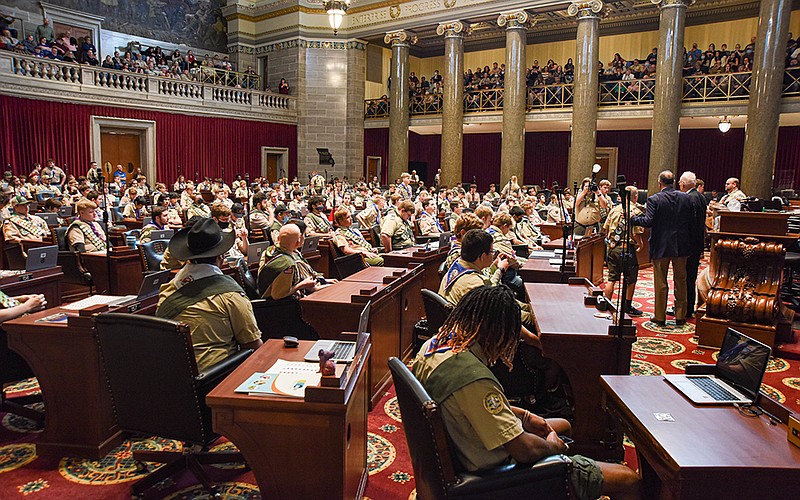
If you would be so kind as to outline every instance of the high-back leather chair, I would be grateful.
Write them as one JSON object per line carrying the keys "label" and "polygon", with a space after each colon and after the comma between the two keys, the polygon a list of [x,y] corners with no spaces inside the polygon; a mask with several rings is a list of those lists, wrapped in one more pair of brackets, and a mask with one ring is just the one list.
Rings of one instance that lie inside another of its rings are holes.
{"label": "high-back leather chair", "polygon": [[415,327],[414,347],[415,351],[420,347],[422,343],[431,337],[436,335],[443,324],[453,309],[453,306],[437,293],[427,289],[422,289],[421,291],[426,318],[424,324],[424,328]]}
{"label": "high-back leather chair", "polygon": [[170,241],[166,239],[161,239],[159,240],[154,240],[141,244],[138,246],[142,263],[143,272],[146,274],[159,271],[160,269],[160,265],[163,259],[163,255]]}
{"label": "high-back leather chair", "polygon": [[[132,486],[132,493],[135,498],[152,486],[178,472],[182,466],[189,469],[210,493],[216,493],[216,486],[202,470],[200,464],[242,462],[240,453],[208,453],[207,448],[220,437],[212,431],[211,412],[205,403],[205,396],[254,351],[250,350],[240,351],[200,373],[197,368],[188,326],[182,323],[144,315],[106,313],[96,317],[97,340],[118,426],[125,431],[159,436],[182,441],[185,449],[176,452],[156,451],[133,451],[134,460],[159,462],[170,464],[149,474]],[[201,452],[188,445],[201,447]]]}
{"label": "high-back leather chair", "polygon": [[251,301],[261,298],[260,296],[255,278],[253,277],[248,265],[244,258],[239,258],[236,262],[236,274],[237,280]]}
{"label": "high-back leather chair", "polygon": [[45,417],[43,412],[26,406],[31,403],[41,401],[41,395],[26,396],[18,398],[7,398],[6,393],[2,390],[7,384],[24,380],[34,376],[30,367],[19,355],[8,347],[7,334],[0,325],[0,411],[15,414],[33,420],[38,425],[43,425]]}
{"label": "high-back leather chair", "polygon": [[82,263],[79,253],[70,250],[66,236],[68,227],[59,227],[57,228],[51,228],[52,237],[53,241],[57,243],[59,250],[57,260],[57,264],[61,267],[64,274],[63,282],[72,284],[81,285],[89,287],[89,294],[94,284],[92,276],[85,268]]}
{"label": "high-back leather chair", "polygon": [[445,428],[440,408],[402,361],[392,356],[388,362],[396,391],[404,429],[413,467],[418,498],[431,499],[446,499],[450,498],[467,499],[518,500],[522,498],[544,498],[552,500],[567,499],[571,497],[569,475],[572,464],[567,457],[560,455],[546,457],[534,464],[509,464],[474,473],[464,472],[453,458],[454,454]]}
{"label": "high-back leather chair", "polygon": [[361,253],[357,253],[335,258],[334,261],[334,266],[336,269],[338,275],[338,279],[343,279],[355,273],[368,267]]}
{"label": "high-back leather chair", "polygon": [[382,242],[380,236],[380,226],[376,224],[370,228],[370,233],[372,240],[373,247],[377,248],[382,246]]}
{"label": "high-back leather chair", "polygon": [[314,328],[303,320],[299,301],[294,295],[280,300],[266,299],[259,299],[251,301],[256,321],[264,340],[272,338],[281,338],[288,335],[303,340],[318,340],[319,336]]}

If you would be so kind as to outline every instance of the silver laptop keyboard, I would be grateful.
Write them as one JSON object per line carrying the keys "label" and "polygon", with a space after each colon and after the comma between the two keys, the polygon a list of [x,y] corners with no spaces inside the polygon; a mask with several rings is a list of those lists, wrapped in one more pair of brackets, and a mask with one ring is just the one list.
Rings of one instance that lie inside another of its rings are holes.
{"label": "silver laptop keyboard", "polygon": [[333,347],[334,359],[348,359],[352,354],[354,348],[354,344],[336,342]]}
{"label": "silver laptop keyboard", "polygon": [[690,381],[717,401],[737,400],[740,399],[709,378],[701,377],[688,377]]}

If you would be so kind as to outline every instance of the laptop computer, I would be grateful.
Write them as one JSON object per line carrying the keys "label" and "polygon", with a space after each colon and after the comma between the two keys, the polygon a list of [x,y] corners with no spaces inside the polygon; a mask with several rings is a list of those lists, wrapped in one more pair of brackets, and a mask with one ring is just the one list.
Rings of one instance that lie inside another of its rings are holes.
{"label": "laptop computer", "polygon": [[301,251],[302,254],[312,252],[317,250],[320,237],[318,236],[310,236],[306,237]]}
{"label": "laptop computer", "polygon": [[43,212],[34,215],[36,215],[44,220],[48,226],[58,226],[58,214],[50,212]]}
{"label": "laptop computer", "polygon": [[62,206],[58,208],[58,215],[62,217],[68,217],[72,216],[73,212],[73,207],[68,205],[62,205]]}
{"label": "laptop computer", "polygon": [[248,246],[247,263],[251,265],[259,263],[261,258],[262,253],[270,246],[269,242],[261,242],[257,243],[250,243]]}
{"label": "laptop computer", "polygon": [[771,354],[770,347],[731,328],[728,328],[718,355],[714,375],[664,375],[665,379],[694,403],[699,405],[714,404],[730,404],[734,403],[751,404],[756,400]]}
{"label": "laptop computer", "polygon": [[[318,354],[320,349],[323,349],[334,352],[333,361],[339,363],[348,363],[352,362],[357,351],[358,343],[350,341],[322,340],[318,340],[307,353],[304,357],[305,361],[314,362],[319,362],[319,358]],[[360,314],[358,327],[359,341],[361,337],[361,334],[366,332],[369,321],[369,317],[371,305],[371,300],[365,306]]]}
{"label": "laptop computer", "polygon": [[169,282],[172,278],[172,274],[170,270],[164,270],[145,275],[137,295],[127,295],[108,303],[109,306],[123,306],[144,300],[157,295],[162,285]]}
{"label": "laptop computer", "polygon": [[26,262],[26,271],[29,272],[55,267],[57,265],[58,249],[58,245],[35,247],[28,250],[28,254]]}
{"label": "laptop computer", "polygon": [[451,244],[452,232],[446,231],[440,234],[438,242],[438,248],[441,249],[445,248],[449,248]]}
{"label": "laptop computer", "polygon": [[151,241],[158,240],[167,240],[171,239],[174,234],[174,230],[170,229],[166,229],[164,230],[160,230],[152,231],[150,234]]}
{"label": "laptop computer", "polygon": [[142,220],[142,223],[143,227],[151,223],[152,221],[152,217],[150,216],[144,216]]}

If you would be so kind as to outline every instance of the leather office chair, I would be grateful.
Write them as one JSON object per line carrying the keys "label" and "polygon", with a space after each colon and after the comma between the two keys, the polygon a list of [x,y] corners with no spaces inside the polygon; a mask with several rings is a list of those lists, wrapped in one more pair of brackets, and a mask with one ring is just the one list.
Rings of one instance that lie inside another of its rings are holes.
{"label": "leather office chair", "polygon": [[454,455],[439,407],[404,363],[395,357],[390,357],[389,363],[405,432],[419,498],[511,499],[526,498],[569,499],[571,495],[569,476],[572,465],[568,458],[563,455],[555,455],[543,458],[534,464],[511,464],[471,473],[462,471],[453,459]]}
{"label": "leather office chair", "polygon": [[436,335],[443,324],[453,309],[453,306],[437,293],[427,289],[421,290],[426,319],[424,321],[424,326],[419,322],[415,327],[414,350],[418,350],[422,343],[431,337]]}
{"label": "leather office chair", "polygon": [[343,279],[359,271],[367,268],[368,267],[361,253],[356,253],[339,257],[334,259],[334,267],[337,269],[338,279]]}
{"label": "leather office chair", "polygon": [[512,247],[514,251],[516,256],[521,257],[526,259],[529,257],[530,253],[529,249],[527,245],[522,244],[520,245],[512,245]]}
{"label": "leather office chair", "polygon": [[414,472],[418,498],[441,499],[453,498],[478,500],[487,498],[516,500],[523,498],[567,499],[571,497],[571,488],[569,478],[572,463],[564,455],[556,455],[544,458],[534,464],[509,464],[473,473],[463,472],[454,460],[454,456],[439,407],[402,361],[392,356],[388,362],[394,383]]}
{"label": "leather office chair", "polygon": [[4,245],[4,252],[8,267],[9,270],[26,270],[26,258],[23,252],[23,247],[21,243],[10,243],[6,242]]}
{"label": "leather office chair", "polygon": [[89,294],[91,294],[93,285],[94,285],[92,275],[85,268],[82,263],[79,253],[70,250],[66,236],[68,227],[59,227],[57,228],[51,228],[52,237],[53,241],[57,243],[59,250],[57,258],[57,264],[61,267],[64,274],[63,282],[89,287]]}
{"label": "leather office chair", "polygon": [[445,273],[447,272],[446,261],[443,261],[439,266],[437,270],[437,273],[440,280],[444,277]]}
{"label": "leather office chair", "polygon": [[262,335],[263,340],[279,338],[289,335],[302,340],[318,340],[319,336],[312,326],[303,320],[299,301],[294,295],[280,300],[266,299],[259,299],[251,301],[257,323]]}
{"label": "leather office chair", "polygon": [[377,248],[382,246],[382,242],[380,236],[380,226],[376,224],[370,228],[370,234],[372,241],[373,247]]}
{"label": "leather office chair", "polygon": [[236,262],[235,266],[236,270],[236,277],[238,282],[245,292],[250,300],[256,300],[260,298],[260,296],[255,278],[253,277],[248,265],[244,258],[239,258]]}
{"label": "leather office chair", "polygon": [[178,322],[142,315],[107,313],[95,317],[98,344],[118,426],[125,431],[179,440],[184,443],[184,450],[175,452],[157,451],[133,451],[133,458],[138,461],[158,462],[168,464],[132,484],[132,494],[136,498],[152,486],[185,468],[189,469],[209,493],[216,494],[216,486],[202,469],[201,464],[244,462],[241,454],[228,452],[211,453],[205,450],[220,437],[212,431],[211,412],[205,403],[205,396],[254,351],[242,350],[198,374],[188,326]]}
{"label": "leather office chair", "polygon": [[46,190],[48,191],[39,191],[36,195],[36,201],[41,204],[45,204],[44,203],[47,199],[52,198],[56,195],[54,191]]}
{"label": "leather office chair", "polygon": [[163,259],[163,255],[168,245],[169,241],[168,239],[162,239],[160,240],[154,240],[141,244],[138,246],[142,263],[143,273],[147,274],[159,271],[160,269],[160,265]]}
{"label": "leather office chair", "polygon": [[27,418],[33,421],[39,426],[43,425],[45,418],[44,412],[24,406],[36,402],[41,402],[41,396],[37,395],[8,399],[3,388],[8,384],[18,382],[33,377],[33,372],[26,362],[15,352],[8,347],[6,332],[0,326],[0,411],[10,413]]}

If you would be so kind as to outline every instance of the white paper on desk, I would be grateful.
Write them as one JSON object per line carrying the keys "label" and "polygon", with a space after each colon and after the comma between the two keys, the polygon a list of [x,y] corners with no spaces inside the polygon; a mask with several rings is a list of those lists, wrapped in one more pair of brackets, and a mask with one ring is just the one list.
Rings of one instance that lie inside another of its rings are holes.
{"label": "white paper on desk", "polygon": [[530,251],[529,258],[554,258],[555,256],[555,252],[551,251],[535,250],[531,252]]}
{"label": "white paper on desk", "polygon": [[94,295],[84,299],[62,306],[62,309],[71,310],[79,310],[96,305],[105,305],[118,300],[124,299],[127,296],[99,295]]}
{"label": "white paper on desk", "polygon": [[272,393],[277,395],[303,398],[305,392],[305,388],[309,386],[318,386],[322,377],[319,371],[319,364],[300,361],[296,362],[278,359],[267,372],[277,374],[272,384]]}

